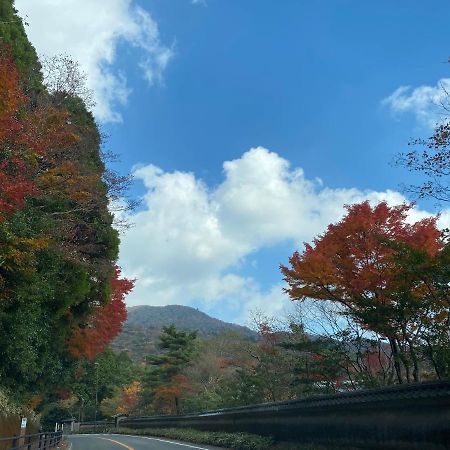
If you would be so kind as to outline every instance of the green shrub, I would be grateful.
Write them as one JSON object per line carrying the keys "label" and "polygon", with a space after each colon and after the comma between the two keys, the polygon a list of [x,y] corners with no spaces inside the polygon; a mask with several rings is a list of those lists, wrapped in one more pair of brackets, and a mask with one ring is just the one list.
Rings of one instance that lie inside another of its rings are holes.
{"label": "green shrub", "polygon": [[217,432],[201,431],[192,429],[170,428],[151,428],[138,430],[122,428],[114,431],[114,433],[129,434],[155,436],[178,440],[191,442],[201,444],[213,445],[221,447],[230,448],[237,450],[268,450],[272,446],[274,442],[272,438],[248,433],[238,433]]}

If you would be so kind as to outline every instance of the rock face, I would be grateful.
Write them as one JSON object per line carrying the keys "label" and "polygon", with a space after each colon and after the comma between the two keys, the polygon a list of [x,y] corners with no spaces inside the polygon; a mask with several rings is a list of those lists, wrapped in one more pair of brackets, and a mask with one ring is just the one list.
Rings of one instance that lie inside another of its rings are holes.
{"label": "rock face", "polygon": [[156,345],[162,327],[173,323],[177,328],[188,331],[198,330],[199,338],[209,338],[224,333],[232,333],[251,340],[257,340],[257,334],[248,328],[216,319],[194,308],[180,305],[154,306],[141,305],[128,308],[128,318],[121,333],[112,344],[113,348],[119,351],[126,351],[134,361],[142,361],[146,355],[159,352]]}

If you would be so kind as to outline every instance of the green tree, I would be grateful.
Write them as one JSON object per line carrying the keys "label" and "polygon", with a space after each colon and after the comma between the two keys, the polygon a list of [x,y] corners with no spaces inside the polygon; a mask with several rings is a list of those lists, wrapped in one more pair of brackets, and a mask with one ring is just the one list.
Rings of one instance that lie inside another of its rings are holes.
{"label": "green tree", "polygon": [[124,352],[117,353],[107,347],[102,353],[98,354],[94,361],[82,360],[78,362],[77,367],[71,380],[68,380],[67,385],[69,387],[76,399],[72,409],[74,416],[78,417],[85,420],[92,420],[94,415],[96,391],[97,391],[98,409],[103,400],[111,397],[119,390],[130,384],[135,379],[141,377],[141,372],[139,368],[133,364],[128,355]]}
{"label": "green tree", "polygon": [[22,19],[19,17],[12,0],[0,0],[0,41],[12,47],[14,58],[17,62],[17,66],[20,72],[24,87],[27,93],[39,91],[43,90],[42,80],[42,76],[36,50],[30,42],[27,37]]}
{"label": "green tree", "polygon": [[[43,396],[50,402],[56,401],[59,392],[68,385],[88,342],[76,338],[90,334],[82,331],[107,322],[114,322],[114,333],[101,326],[105,339],[89,355],[94,356],[118,333],[126,315],[121,298],[113,304],[114,285],[123,280],[117,280],[118,232],[113,226],[114,218],[108,207],[111,192],[117,193],[124,179],[109,177],[100,151],[101,137],[93,116],[82,99],[62,85],[50,92],[44,87],[39,63],[34,49],[27,39],[22,22],[10,0],[0,0],[0,260],[0,383],[23,402]],[[112,305],[108,315],[102,307]],[[132,288],[129,282],[123,292]],[[70,346],[76,341],[76,351]]]}
{"label": "green tree", "polygon": [[183,412],[201,412],[235,404],[230,397],[231,392],[231,384],[235,382],[239,368],[245,368],[253,365],[253,359],[250,355],[249,350],[254,348],[255,344],[247,339],[237,332],[227,331],[208,339],[200,340],[197,345],[198,353],[194,363],[183,370],[182,374],[186,376],[191,390],[185,393],[183,400]]}
{"label": "green tree", "polygon": [[296,355],[296,360],[294,368],[295,379],[294,384],[300,387],[302,394],[311,393],[332,393],[338,390],[342,381],[344,373],[343,369],[344,361],[343,362],[342,348],[338,341],[322,336],[316,336],[312,338],[305,333],[302,326],[297,324],[291,324],[291,330],[295,331],[293,339],[289,342],[285,341],[280,343],[280,346],[294,351]]}
{"label": "green tree", "polygon": [[187,385],[187,379],[181,372],[191,364],[196,355],[196,344],[197,332],[187,332],[179,330],[173,325],[163,327],[158,346],[162,353],[158,355],[149,355],[147,358],[148,367],[143,378],[142,387],[142,400],[144,409],[167,413],[174,413],[179,414],[181,411],[181,398],[183,393],[189,388]]}

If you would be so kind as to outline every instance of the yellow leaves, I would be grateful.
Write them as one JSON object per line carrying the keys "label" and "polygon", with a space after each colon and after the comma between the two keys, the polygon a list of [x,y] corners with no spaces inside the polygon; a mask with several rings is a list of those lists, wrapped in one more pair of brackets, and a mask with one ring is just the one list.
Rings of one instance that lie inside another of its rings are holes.
{"label": "yellow leaves", "polygon": [[66,160],[59,164],[55,163],[54,167],[47,169],[44,173],[39,176],[38,181],[40,188],[48,195],[57,195],[80,205],[85,205],[91,203],[98,192],[98,188],[99,179],[98,175],[82,175],[78,167],[71,161]]}
{"label": "yellow leaves", "polygon": [[139,381],[132,381],[134,382],[130,385],[126,387],[125,387],[123,391],[126,396],[131,396],[136,395],[140,392],[141,388],[141,385]]}
{"label": "yellow leaves", "polygon": [[47,247],[49,243],[48,237],[31,238],[15,237],[15,239],[2,247],[0,253],[0,265],[4,271],[14,272],[31,273],[34,271],[35,253],[36,252]]}
{"label": "yellow leaves", "polygon": [[124,387],[116,392],[116,393],[113,397],[103,400],[100,407],[103,413],[109,416],[117,414],[130,414],[134,412],[137,407],[138,401],[139,400],[138,395],[141,390],[141,385],[139,381],[134,381],[129,385]]}
{"label": "yellow leaves", "polygon": [[50,239],[47,237],[41,237],[37,238],[20,238],[19,240],[19,244],[24,246],[34,251],[37,251],[47,247]]}

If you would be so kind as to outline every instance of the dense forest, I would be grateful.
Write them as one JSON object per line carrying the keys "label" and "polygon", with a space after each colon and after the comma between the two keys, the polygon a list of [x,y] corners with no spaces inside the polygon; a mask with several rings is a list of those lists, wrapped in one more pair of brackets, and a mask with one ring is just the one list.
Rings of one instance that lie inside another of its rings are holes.
{"label": "dense forest", "polygon": [[101,135],[93,117],[77,90],[83,79],[70,59],[61,57],[59,63],[47,68],[47,80],[52,80],[52,89],[48,88],[43,77],[43,68],[26,36],[22,21],[17,15],[10,0],[0,0],[0,306],[0,386],[4,403],[24,405],[40,413],[49,414],[55,403],[65,396],[65,389],[73,384],[86,362],[93,359],[117,335],[126,316],[124,297],[132,288],[132,282],[122,278],[117,263],[119,239],[108,206],[112,193],[120,187],[120,177],[109,177],[101,151]]}

